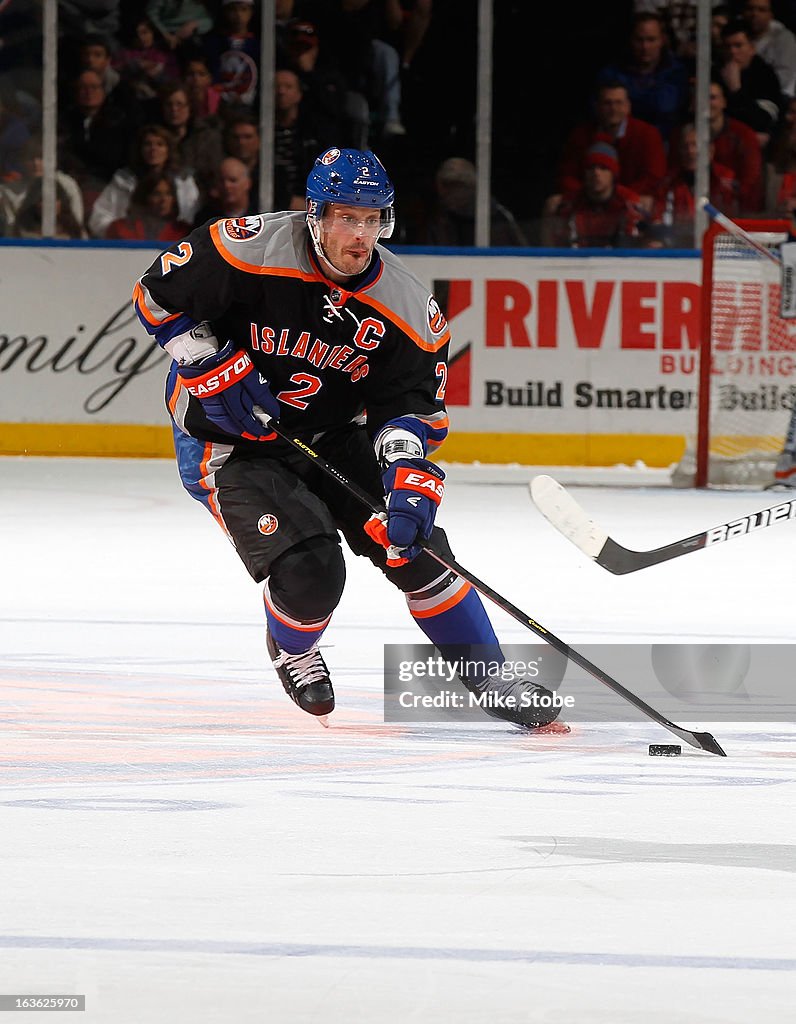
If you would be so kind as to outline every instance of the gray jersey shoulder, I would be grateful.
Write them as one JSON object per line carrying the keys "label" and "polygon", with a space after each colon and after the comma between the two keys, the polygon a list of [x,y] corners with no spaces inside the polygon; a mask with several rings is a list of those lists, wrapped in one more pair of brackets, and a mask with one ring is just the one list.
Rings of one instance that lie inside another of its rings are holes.
{"label": "gray jersey shoulder", "polygon": [[382,273],[374,285],[364,290],[366,295],[391,311],[396,318],[425,340],[423,347],[429,346],[434,351],[448,338],[448,326],[429,287],[416,276],[399,257],[383,247],[378,246],[383,265]]}
{"label": "gray jersey shoulder", "polygon": [[381,277],[368,291],[383,302],[389,296],[394,303],[401,295],[407,304],[406,308],[420,303],[424,310],[430,290],[406,265],[399,257],[381,245],[377,247],[383,264],[383,271]]}
{"label": "gray jersey shoulder", "polygon": [[281,212],[217,221],[210,227],[210,236],[221,257],[243,272],[260,273],[268,269],[279,271],[297,271],[301,274],[313,275],[313,271],[307,250],[308,233],[304,214],[299,212]]}

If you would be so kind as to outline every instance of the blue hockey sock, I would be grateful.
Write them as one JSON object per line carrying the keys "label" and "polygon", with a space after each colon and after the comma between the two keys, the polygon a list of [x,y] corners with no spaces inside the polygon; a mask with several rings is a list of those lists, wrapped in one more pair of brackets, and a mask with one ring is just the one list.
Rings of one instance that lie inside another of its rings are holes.
{"label": "blue hockey sock", "polygon": [[281,650],[294,654],[303,653],[319,640],[331,619],[331,614],[324,619],[311,622],[301,621],[291,616],[275,604],[266,581],[263,593],[268,630]]}
{"label": "blue hockey sock", "polygon": [[[496,635],[478,593],[464,580],[451,572],[447,572],[422,590],[406,594],[407,605],[416,622],[446,660],[452,663],[472,662],[501,666],[505,660]],[[479,683],[486,681],[488,673],[482,671],[468,673],[468,682]]]}

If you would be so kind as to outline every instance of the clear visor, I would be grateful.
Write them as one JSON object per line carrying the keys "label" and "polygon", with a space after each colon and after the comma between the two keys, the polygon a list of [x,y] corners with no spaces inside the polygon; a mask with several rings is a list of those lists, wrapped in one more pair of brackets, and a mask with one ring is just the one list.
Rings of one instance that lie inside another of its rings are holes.
{"label": "clear visor", "polygon": [[326,203],[320,211],[318,208],[320,204],[309,202],[308,207],[308,220],[311,226],[315,225],[325,231],[343,234],[359,235],[375,238],[388,238],[392,235],[394,224],[394,209],[390,207],[379,209],[348,209],[337,207],[331,203]]}
{"label": "clear visor", "polygon": [[358,210],[355,214],[344,209],[337,209],[330,203],[322,215],[321,223],[324,230],[338,233],[362,235],[375,238],[380,237],[385,228],[392,225],[392,209],[368,210]]}

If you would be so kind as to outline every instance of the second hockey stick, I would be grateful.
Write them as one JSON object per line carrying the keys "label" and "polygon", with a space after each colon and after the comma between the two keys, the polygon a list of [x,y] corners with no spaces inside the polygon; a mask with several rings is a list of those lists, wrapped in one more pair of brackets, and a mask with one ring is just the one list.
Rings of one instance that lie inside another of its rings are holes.
{"label": "second hockey stick", "polygon": [[[485,597],[564,656],[639,710],[644,715],[691,746],[719,756],[727,755],[711,733],[690,731],[670,721],[644,701],[528,615],[454,560],[441,555],[428,541],[423,541],[419,546],[444,567],[460,576]],[[301,440],[292,436],[262,410],[254,408],[258,418],[294,449],[313,462],[320,471],[333,479],[375,515],[383,515],[386,510],[383,502],[376,500]]]}
{"label": "second hockey stick", "polygon": [[660,547],[644,551],[633,550],[622,546],[610,537],[557,481],[545,474],[534,478],[530,485],[531,496],[538,509],[553,526],[585,554],[602,567],[617,575],[630,573],[727,541],[750,534],[767,527],[796,519],[796,499],[766,508]]}
{"label": "second hockey stick", "polygon": [[720,211],[705,197],[700,197],[699,205],[707,214],[710,218],[735,237],[741,240],[770,261],[781,266],[782,261],[779,255],[771,249],[759,242],[743,228]]}

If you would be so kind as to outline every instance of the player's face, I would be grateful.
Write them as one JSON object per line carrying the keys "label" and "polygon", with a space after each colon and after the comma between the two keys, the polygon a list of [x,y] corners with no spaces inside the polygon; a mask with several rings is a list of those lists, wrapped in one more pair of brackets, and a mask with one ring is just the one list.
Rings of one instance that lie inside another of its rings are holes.
{"label": "player's face", "polygon": [[341,273],[348,275],[358,274],[365,270],[370,262],[381,225],[380,211],[369,208],[343,205],[329,204],[325,209],[321,222],[321,244],[328,259]]}

